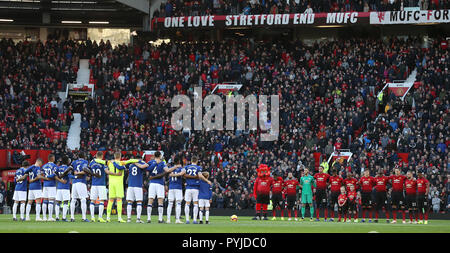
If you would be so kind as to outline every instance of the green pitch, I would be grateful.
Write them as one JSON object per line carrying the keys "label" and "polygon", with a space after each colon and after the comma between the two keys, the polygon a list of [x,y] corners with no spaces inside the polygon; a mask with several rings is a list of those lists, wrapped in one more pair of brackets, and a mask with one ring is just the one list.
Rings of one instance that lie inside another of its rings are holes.
{"label": "green pitch", "polygon": [[[238,222],[231,222],[229,217],[221,216],[210,216],[210,225],[202,224],[157,224],[157,216],[152,217],[152,224],[139,224],[135,223],[135,216],[132,217],[133,223],[118,223],[116,216],[112,216],[112,223],[87,223],[81,222],[81,216],[76,216],[76,222],[38,222],[34,221],[35,217],[31,215],[31,221],[25,222],[18,221],[14,222],[11,215],[0,215],[0,233],[78,233],[82,233],[86,232],[95,233],[112,233],[116,232],[125,233],[169,233],[173,232],[186,233],[285,233],[374,233],[450,233],[450,220],[430,220],[428,224],[387,224],[384,219],[379,221],[382,222],[377,224],[371,223],[352,223],[322,222],[298,221],[283,221],[279,220],[273,221],[269,220],[265,221],[254,221],[249,217],[239,217]],[[146,220],[146,216],[143,216],[144,220]]]}

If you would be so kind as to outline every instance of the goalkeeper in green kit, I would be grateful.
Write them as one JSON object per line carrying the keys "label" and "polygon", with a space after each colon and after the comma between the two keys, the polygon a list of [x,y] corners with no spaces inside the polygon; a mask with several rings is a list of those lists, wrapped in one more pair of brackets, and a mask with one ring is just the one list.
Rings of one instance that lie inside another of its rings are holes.
{"label": "goalkeeper in green kit", "polygon": [[307,204],[308,204],[310,209],[311,221],[313,221],[314,209],[312,202],[313,197],[312,186],[316,187],[316,185],[315,180],[313,176],[309,175],[309,170],[305,168],[304,171],[304,175],[301,177],[300,182],[300,187],[302,190],[301,197],[302,209],[301,207],[302,220],[300,221],[303,221],[305,217],[306,205]]}

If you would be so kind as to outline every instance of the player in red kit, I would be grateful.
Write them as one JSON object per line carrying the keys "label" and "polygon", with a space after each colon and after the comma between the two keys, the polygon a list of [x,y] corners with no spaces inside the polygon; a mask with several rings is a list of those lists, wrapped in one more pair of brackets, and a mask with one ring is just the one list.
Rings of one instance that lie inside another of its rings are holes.
{"label": "player in red kit", "polygon": [[256,200],[256,214],[253,220],[261,220],[261,209],[262,209],[264,220],[267,220],[267,207],[270,201],[270,197],[269,196],[271,188],[274,178],[270,177],[270,169],[266,164],[261,164],[258,169],[258,176],[256,180],[255,180],[253,193]]}
{"label": "player in red kit", "polygon": [[344,222],[346,222],[347,216],[347,196],[344,185],[340,189],[340,194],[338,197],[337,204],[338,202],[338,215],[339,217],[338,222],[342,222],[341,221],[342,216],[344,216]]}
{"label": "player in red kit", "polygon": [[[417,184],[417,202],[418,212],[420,220],[419,219],[419,224],[423,223],[428,224],[428,211],[429,207],[428,203],[429,181],[424,177],[423,172],[422,170],[419,170],[418,175],[418,179],[416,180]],[[425,222],[424,220],[425,217]]]}
{"label": "player in red kit", "polygon": [[277,175],[274,180],[272,186],[272,202],[273,208],[272,213],[273,211],[273,216],[272,220],[276,220],[276,211],[279,210],[281,211],[281,220],[284,220],[284,213],[283,215],[284,209],[284,202],[282,193],[283,191],[284,182],[282,177]]}
{"label": "player in red kit", "polygon": [[286,197],[288,212],[288,219],[290,222],[291,218],[291,211],[294,210],[295,216],[295,221],[297,221],[298,213],[298,211],[296,207],[297,195],[298,191],[297,186],[298,188],[299,184],[298,180],[294,178],[292,172],[288,173],[288,180],[286,180],[284,184],[286,191]]}
{"label": "player in red kit", "polygon": [[417,218],[418,220],[417,213],[417,193],[416,195],[417,189],[417,183],[415,179],[413,178],[411,170],[407,172],[407,177],[405,181],[406,201],[406,205],[408,209],[410,221],[409,222],[410,224],[413,223],[413,216],[415,216],[415,223],[417,223]]}
{"label": "player in red kit", "polygon": [[351,222],[352,213],[354,216],[354,222],[358,222],[357,215],[357,193],[354,186],[352,185],[350,185],[350,189],[347,195],[348,207],[348,221],[346,222]]}
{"label": "player in red kit", "polygon": [[335,215],[334,208],[335,206],[338,202],[338,198],[340,194],[340,189],[344,180],[341,177],[337,175],[337,171],[333,169],[332,174],[333,175],[329,178],[330,196],[330,201],[331,217],[329,221],[334,221]]}
{"label": "player in red kit", "polygon": [[319,217],[320,209],[324,209],[324,221],[327,221],[328,210],[327,209],[327,188],[328,184],[329,174],[325,173],[323,173],[324,168],[321,166],[319,166],[319,172],[314,175],[314,177],[316,181],[316,185],[315,200],[317,205],[316,214],[316,221],[320,221]]}
{"label": "player in red kit", "polygon": [[345,185],[347,193],[348,192],[350,191],[350,186],[352,186],[353,185],[357,190],[358,186],[357,188],[358,181],[357,179],[353,177],[353,173],[352,172],[348,172],[347,175],[346,179],[344,179],[343,184]]}
{"label": "player in red kit", "polygon": [[370,176],[370,172],[367,168],[363,173],[363,175],[360,179],[359,183],[361,192],[361,199],[362,217],[362,221],[360,222],[365,222],[366,212],[369,212],[369,222],[372,222],[372,194],[373,188],[375,184],[374,178]]}
{"label": "player in red kit", "polygon": [[[350,186],[354,186],[355,189],[358,189],[358,180],[356,178],[355,179],[353,174],[351,171],[347,173],[347,176],[343,183],[346,187],[346,192],[348,193],[350,190]],[[356,215],[357,216],[358,216],[357,212]]]}
{"label": "player in red kit", "polygon": [[387,184],[389,180],[389,178],[385,176],[384,175],[381,169],[378,173],[377,177],[375,177],[375,188],[376,192],[375,199],[376,206],[375,215],[375,222],[378,223],[379,210],[384,209],[385,215],[386,215],[387,223],[389,223],[389,213],[387,209]]}
{"label": "player in red kit", "polygon": [[393,219],[392,223],[396,223],[397,214],[397,210],[401,210],[402,211],[403,223],[406,223],[405,218],[404,194],[404,182],[406,178],[403,174],[402,176],[401,173],[400,169],[396,168],[394,171],[395,174],[389,177],[389,179],[391,182],[392,186],[391,201],[391,205],[392,209]]}

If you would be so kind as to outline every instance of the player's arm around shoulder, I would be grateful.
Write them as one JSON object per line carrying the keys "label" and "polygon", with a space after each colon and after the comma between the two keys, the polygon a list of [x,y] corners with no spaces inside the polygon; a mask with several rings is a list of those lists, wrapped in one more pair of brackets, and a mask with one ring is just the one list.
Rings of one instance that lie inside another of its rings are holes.
{"label": "player's arm around shoulder", "polygon": [[127,165],[131,163],[138,163],[142,161],[138,159],[130,159],[128,160],[122,161],[122,165]]}
{"label": "player's arm around shoulder", "polygon": [[149,171],[153,170],[156,166],[156,164],[155,160],[151,160],[147,163],[148,165],[148,167],[146,169]]}
{"label": "player's arm around shoulder", "polygon": [[[15,178],[16,182],[20,182],[24,180],[28,177],[28,176],[29,175],[24,172],[22,173],[24,174],[20,174],[22,170],[18,170],[16,172]],[[23,170],[23,172],[24,171],[26,170]]]}
{"label": "player's arm around shoulder", "polygon": [[66,183],[66,181],[62,179],[57,176],[55,176],[55,179],[56,181],[61,183],[64,184]]}
{"label": "player's arm around shoulder", "polygon": [[167,173],[171,173],[172,172],[176,169],[181,167],[181,165],[177,164],[179,165],[176,165],[170,168],[167,166],[164,167],[164,171]]}
{"label": "player's arm around shoulder", "polygon": [[198,173],[198,174],[194,176],[190,175],[187,173],[186,172],[183,176],[184,178],[189,179],[197,179],[200,177],[198,175],[202,173]]}
{"label": "player's arm around shoulder", "polygon": [[121,176],[122,174],[122,172],[120,171],[117,173],[112,172],[107,168],[105,168],[105,174],[115,176]]}
{"label": "player's arm around shoulder", "polygon": [[168,175],[171,177],[183,177],[185,174],[186,172],[183,168],[181,171],[177,173],[172,172]]}
{"label": "player's arm around shoulder", "polygon": [[73,173],[75,176],[80,175],[84,175],[87,173],[84,171],[78,171],[74,170]]}
{"label": "player's arm around shoulder", "polygon": [[42,175],[39,170],[36,170],[36,177],[34,179],[30,179],[29,182],[30,183],[32,183],[41,179],[42,179]]}
{"label": "player's arm around shoulder", "polygon": [[209,184],[210,185],[212,185],[212,182],[205,178],[202,173],[198,173],[198,175],[199,179]]}
{"label": "player's arm around shoulder", "polygon": [[98,158],[94,159],[94,161],[100,164],[106,165],[107,164],[107,160],[97,159]]}
{"label": "player's arm around shoulder", "polygon": [[15,182],[21,182],[25,180],[28,176],[29,175],[23,175],[15,180],[17,181]]}
{"label": "player's arm around shoulder", "polygon": [[65,171],[61,173],[59,177],[62,178],[69,174],[70,171],[73,171],[73,169],[72,165],[69,165]]}
{"label": "player's arm around shoulder", "polygon": [[139,168],[141,169],[145,169],[150,166],[149,165],[149,164],[146,163],[140,160],[137,162],[133,164],[135,165]]}

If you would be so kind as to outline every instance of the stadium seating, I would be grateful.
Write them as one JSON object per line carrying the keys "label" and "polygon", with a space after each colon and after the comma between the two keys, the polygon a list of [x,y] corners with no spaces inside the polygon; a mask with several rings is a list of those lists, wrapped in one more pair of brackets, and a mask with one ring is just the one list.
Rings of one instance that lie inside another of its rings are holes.
{"label": "stadium seating", "polygon": [[[378,40],[368,39],[341,39],[308,45],[298,41],[254,42],[244,39],[216,42],[186,43],[172,42],[155,47],[150,44],[137,45],[133,48],[123,45],[113,48],[109,43],[95,42],[80,46],[72,41],[25,44],[2,40],[0,44],[2,61],[10,61],[18,56],[7,51],[9,47],[27,58],[30,66],[37,75],[27,75],[25,67],[19,66],[19,73],[15,74],[13,66],[2,68],[1,90],[0,105],[1,148],[44,148],[65,152],[68,126],[70,122],[71,103],[58,104],[56,113],[52,113],[50,102],[57,98],[58,82],[64,87],[66,83],[74,80],[79,49],[87,47],[92,56],[90,61],[91,79],[96,81],[96,97],[84,102],[81,125],[81,150],[163,150],[166,158],[180,151],[187,155],[198,154],[204,167],[211,170],[214,180],[213,206],[237,208],[251,207],[250,195],[256,167],[260,162],[267,163],[275,171],[285,174],[291,170],[298,177],[299,168],[316,168],[315,153],[321,153],[328,157],[335,147],[350,149],[355,157],[348,163],[333,165],[344,175],[349,171],[360,173],[361,168],[369,168],[374,172],[380,168],[389,175],[396,164],[405,170],[425,169],[432,184],[432,194],[437,193],[445,199],[448,167],[448,93],[450,76],[448,70],[449,50],[440,46],[441,38],[435,38],[427,48],[421,49],[422,42],[419,38]],[[237,131],[179,132],[171,130],[170,121],[172,110],[170,100],[176,94],[192,95],[192,87],[202,86],[208,94],[213,84],[222,82],[235,81],[243,84],[240,94],[280,94],[282,101],[280,111],[280,139],[276,142],[259,142],[256,132]],[[376,96],[386,82],[406,78],[413,69],[417,70],[417,84],[402,101],[390,92],[379,102]],[[50,57],[62,68],[47,70],[52,67],[35,64],[51,48],[61,50],[74,50],[72,59]],[[39,48],[40,56],[36,56],[27,48]],[[10,91],[14,84],[20,84],[23,89]]]}
{"label": "stadium seating", "polygon": [[2,92],[0,96],[0,124],[2,131],[0,139],[0,149],[48,149],[66,151],[66,138],[60,138],[62,132],[67,132],[67,127],[70,123],[70,117],[66,117],[70,110],[70,101],[64,104],[60,100],[57,94],[58,90],[63,89],[68,82],[72,82],[75,75],[73,66],[77,65],[77,57],[65,58],[53,53],[56,51],[65,53],[64,50],[77,52],[78,46],[72,41],[55,42],[50,40],[45,43],[35,43],[23,42],[15,43],[11,40],[2,39],[0,43],[0,61],[4,63],[0,69],[1,76],[0,85]]}
{"label": "stadium seating", "polygon": [[[246,179],[254,177],[253,167],[259,162],[264,162],[285,173],[303,167],[315,167],[314,151],[329,155],[329,145],[352,150],[357,158],[339,168],[344,175],[348,169],[359,173],[361,168],[384,169],[388,175],[397,163],[405,170],[409,168],[417,169],[424,167],[441,175],[445,172],[448,141],[443,132],[443,137],[432,141],[440,143],[441,152],[435,148],[427,152],[427,148],[409,145],[411,141],[425,142],[424,137],[406,135],[412,126],[424,125],[412,131],[429,129],[423,136],[429,136],[440,129],[436,113],[440,111],[447,115],[448,102],[444,98],[449,95],[443,90],[448,74],[441,58],[448,60],[448,51],[440,49],[440,39],[435,40],[427,50],[421,50],[419,38],[412,38],[406,41],[392,38],[388,41],[376,40],[342,40],[323,42],[307,46],[298,41],[278,44],[259,42],[252,44],[246,39],[220,42],[206,42],[195,44],[174,42],[156,47],[144,45],[138,50],[129,50],[124,46],[114,49],[108,53],[100,53],[91,67],[101,97],[86,102],[83,115],[86,126],[82,132],[82,149],[91,150],[114,148],[125,150],[151,150],[162,149],[168,157],[177,152],[200,153],[205,167],[216,168],[217,187],[226,196],[232,194],[235,204],[242,193],[251,191],[251,186]],[[169,125],[171,111],[170,96],[177,94],[191,94],[193,87],[201,85],[207,91],[213,82],[235,81],[245,84],[240,93],[245,95],[261,92],[265,94],[281,94],[285,102],[280,112],[281,136],[278,143],[257,142],[254,133],[225,132],[203,132],[190,135],[173,131]],[[423,85],[413,89],[403,102],[391,94],[379,103],[376,96],[387,81],[405,79],[414,68],[418,71],[417,79]],[[397,152],[410,153],[409,157],[403,160],[398,158]],[[444,178],[436,177],[435,184],[445,186]],[[211,156],[217,152],[223,154],[221,159],[212,160]],[[443,70],[438,79],[430,68]],[[427,129],[423,116],[434,120]],[[388,125],[392,121],[397,122],[397,130]],[[234,179],[234,175],[243,173],[241,179]],[[421,104],[424,97],[428,97],[427,104]],[[433,100],[439,110],[432,110]],[[431,167],[427,159],[436,161]],[[131,55],[130,51],[143,53]],[[290,152],[300,151],[300,156]]]}

